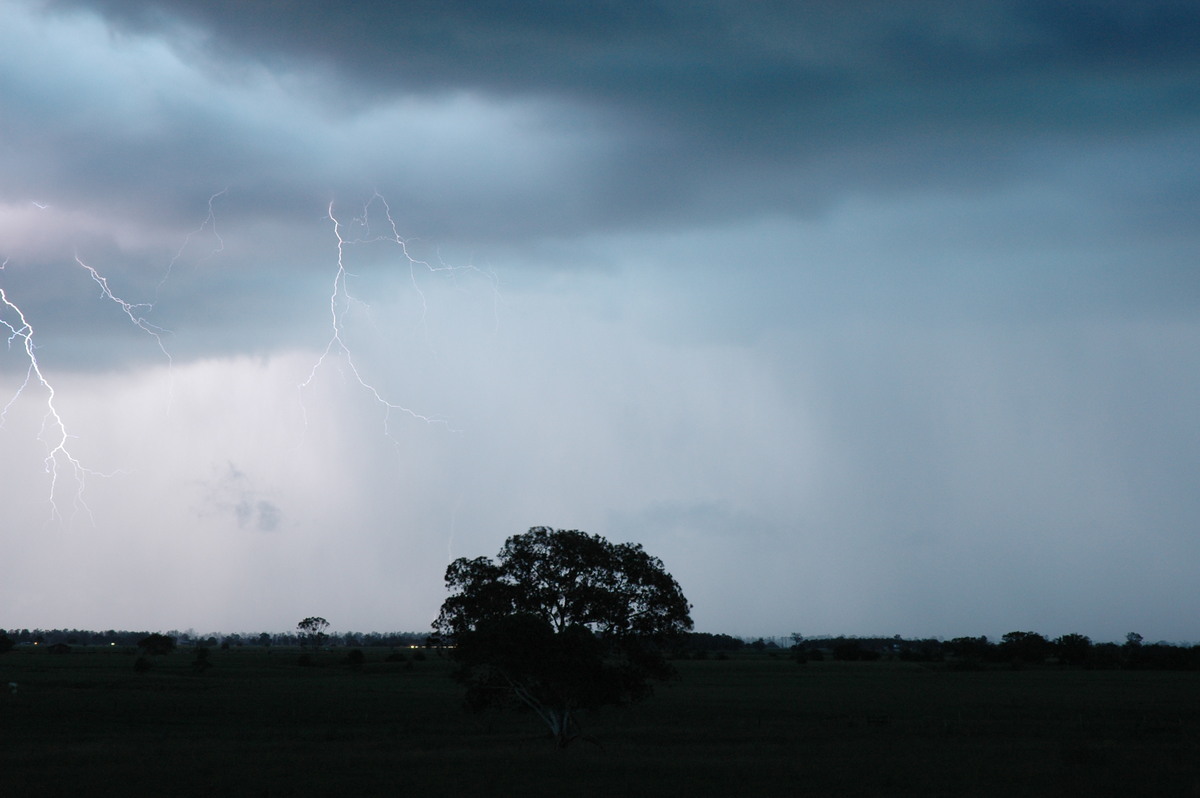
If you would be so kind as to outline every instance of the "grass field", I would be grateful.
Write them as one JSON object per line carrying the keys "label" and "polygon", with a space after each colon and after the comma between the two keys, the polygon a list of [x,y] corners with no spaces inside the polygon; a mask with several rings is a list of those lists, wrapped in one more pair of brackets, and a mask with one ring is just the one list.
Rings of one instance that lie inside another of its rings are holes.
{"label": "grass field", "polygon": [[195,674],[190,651],[177,651],[138,674],[132,651],[76,649],[65,656],[24,648],[0,657],[0,685],[18,682],[17,693],[0,693],[0,795],[339,795],[690,796],[795,795],[834,796],[916,795],[1200,796],[1200,672],[1016,670],[958,671],[900,663],[797,663],[763,655],[677,663],[682,679],[659,687],[654,697],[641,704],[593,713],[582,721],[604,747],[579,742],[564,752],[555,749],[531,715],[509,713],[468,714],[444,659],[386,663],[387,650],[366,650],[366,665],[357,669],[344,665],[345,651],[324,652],[313,667],[298,667],[296,650],[245,647],[211,652],[212,668]]}

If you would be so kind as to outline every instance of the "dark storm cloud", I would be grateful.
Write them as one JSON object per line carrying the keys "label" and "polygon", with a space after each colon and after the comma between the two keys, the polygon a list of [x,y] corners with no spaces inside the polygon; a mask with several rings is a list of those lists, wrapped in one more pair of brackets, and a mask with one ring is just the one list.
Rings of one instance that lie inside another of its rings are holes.
{"label": "dark storm cloud", "polygon": [[[128,2],[63,2],[58,7],[89,7],[127,31],[167,35],[185,52],[221,72],[240,59],[277,71],[333,75],[326,102],[361,108],[402,96],[468,93],[560,103],[564,118],[590,107],[587,123],[614,140],[566,175],[589,194],[540,217],[542,232],[653,225],[702,214],[716,219],[779,206],[810,213],[849,191],[941,183],[994,184],[1034,170],[1025,152],[1032,141],[1051,148],[1068,136],[1075,143],[1195,123],[1200,105],[1196,92],[1200,10],[1188,3],[942,3],[898,6],[892,3],[816,4],[776,3],[485,3],[335,4],[315,1],[260,3],[132,0]],[[493,222],[482,207],[477,227],[533,232],[529,202],[516,198],[514,213]],[[200,155],[214,136],[201,125],[188,127]],[[243,153],[247,163],[270,163],[269,145]]]}
{"label": "dark storm cloud", "polygon": [[[71,0],[54,5],[90,7],[132,30],[170,32],[182,23],[209,32],[212,49],[270,63],[279,60],[333,67],[346,77],[366,80],[382,92],[469,90],[520,93],[558,93],[681,109],[716,120],[732,107],[769,115],[775,110],[839,99],[868,87],[931,84],[935,87],[1016,78],[1030,83],[1070,70],[1079,78],[1194,68],[1200,12],[1189,2],[1106,3],[962,2],[897,6],[891,3],[847,3],[834,9],[819,3],[444,2],[341,4],[320,0],[256,3],[186,0]],[[987,116],[987,106],[963,109]]]}
{"label": "dark storm cloud", "polygon": [[[332,230],[323,208],[332,199],[341,218],[353,216],[373,188],[387,194],[408,233],[525,269],[602,267],[620,258],[594,245],[616,232],[629,251],[654,247],[645,237],[662,231],[718,229],[765,218],[821,221],[863,199],[927,204],[926,213],[889,232],[888,258],[878,257],[879,220],[872,220],[863,245],[853,235],[830,241],[828,257],[807,258],[803,276],[767,266],[782,283],[768,314],[756,313],[764,298],[754,291],[729,326],[752,329],[792,311],[876,313],[936,309],[973,317],[1173,308],[1188,312],[1200,301],[1190,233],[1200,195],[1200,165],[1193,156],[1200,101],[1200,10],[1188,3],[500,3],[337,4],[314,2],[48,2],[40,19],[91,24],[86,38],[73,28],[54,41],[62,49],[42,62],[35,53],[0,72],[3,193],[9,200],[52,199],[57,205],[90,208],[101,220],[86,235],[73,228],[56,257],[74,247],[120,284],[123,271],[158,275],[203,214],[206,200],[226,188],[215,209],[221,222],[237,220],[225,250],[207,262],[205,296],[236,282],[240,289],[219,306],[173,302],[196,292],[183,278],[171,281],[156,308],[170,329],[208,318],[215,329],[258,310],[286,307],[265,297],[281,275],[312,299],[323,286],[297,283],[300,270],[321,281],[333,257]],[[721,282],[720,265],[791,263],[807,240],[701,248],[686,259],[661,245],[656,257],[691,272],[687,292],[721,307],[746,292],[740,283],[703,295],[689,285]],[[1086,255],[1067,264],[1048,257],[1044,244],[1071,236]],[[95,16],[113,28],[103,44]],[[17,255],[9,281],[28,265]],[[127,221],[134,229],[123,237],[111,231]]]}

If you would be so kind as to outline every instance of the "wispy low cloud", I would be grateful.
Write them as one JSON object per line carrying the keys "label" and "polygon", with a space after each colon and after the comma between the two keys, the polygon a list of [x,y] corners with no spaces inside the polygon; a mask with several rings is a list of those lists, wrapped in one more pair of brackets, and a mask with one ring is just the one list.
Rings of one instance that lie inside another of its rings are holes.
{"label": "wispy low cloud", "polygon": [[281,518],[281,510],[275,505],[265,500],[257,500],[252,503],[248,500],[243,500],[235,506],[235,513],[240,527],[251,525],[262,531],[273,531],[278,528]]}
{"label": "wispy low cloud", "polygon": [[277,504],[263,496],[253,485],[249,477],[229,461],[224,471],[205,484],[205,494],[197,514],[201,518],[221,517],[233,519],[239,528],[270,532],[280,529],[283,519],[283,512]]}

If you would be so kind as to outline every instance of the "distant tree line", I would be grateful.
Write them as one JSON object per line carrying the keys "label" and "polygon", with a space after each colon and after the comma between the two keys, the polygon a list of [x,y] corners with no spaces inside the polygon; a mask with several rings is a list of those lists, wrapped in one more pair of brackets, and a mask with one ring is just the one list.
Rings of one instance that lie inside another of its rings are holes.
{"label": "distant tree line", "polygon": [[[1051,639],[1035,632],[1013,631],[994,641],[984,636],[975,637],[907,639],[900,637],[839,637],[744,638],[720,633],[688,632],[677,641],[672,652],[676,658],[720,658],[735,652],[754,651],[793,657],[797,662],[893,660],[944,664],[951,668],[970,669],[986,667],[1035,665],[1095,669],[1200,670],[1200,646],[1165,642],[1146,643],[1139,634],[1129,633],[1123,643],[1095,642],[1083,634],[1069,634]],[[0,654],[18,645],[119,646],[134,648],[157,633],[138,631],[59,629],[0,629]],[[182,647],[283,646],[299,647],[305,638],[299,632],[200,635],[174,630],[164,633]],[[416,632],[370,633],[347,632],[328,635],[322,645],[333,647],[359,648],[370,647],[403,648],[428,645],[429,636]]]}
{"label": "distant tree line", "polygon": [[753,651],[774,651],[786,650],[789,644],[787,638],[777,637],[747,638],[718,633],[696,632],[688,632],[680,637],[675,643],[675,654],[681,656],[691,654],[728,653],[746,650]]}
{"label": "distant tree line", "polygon": [[1129,633],[1123,643],[1105,642],[1095,643],[1085,635],[1074,633],[1050,639],[1036,632],[1014,631],[1003,635],[999,641],[991,641],[985,636],[956,638],[946,641],[935,639],[904,639],[898,636],[870,638],[842,637],[805,639],[795,634],[789,653],[799,662],[823,660],[856,661],[891,660],[944,663],[953,668],[970,669],[992,666],[1016,667],[1038,665],[1089,669],[1200,670],[1200,645],[1184,645],[1165,642],[1145,643],[1139,634]]}
{"label": "distant tree line", "polygon": [[1016,667],[1031,665],[1097,669],[1200,670],[1200,645],[1175,644],[1167,642],[1145,643],[1140,635],[1130,632],[1123,643],[1095,642],[1083,634],[1069,634],[1051,639],[1035,632],[1013,631],[992,642],[985,636],[956,638],[949,640],[930,638],[824,636],[809,638],[793,634],[790,641],[779,638],[748,639],[721,634],[695,632],[684,635],[673,652],[679,658],[722,658],[734,652],[755,651],[778,656],[789,656],[801,663],[823,661],[902,661],[944,664],[948,667],[962,669],[1003,666]]}
{"label": "distant tree line", "polygon": [[[117,630],[97,631],[74,629],[0,629],[0,635],[15,645],[121,646],[134,647],[153,633],[146,631]],[[175,639],[179,646],[233,647],[238,646],[300,646],[305,639],[301,632],[268,633],[216,633],[201,635],[191,631],[171,630],[161,634]],[[372,633],[347,632],[326,635],[322,641],[323,646],[368,647],[405,647],[425,645],[429,634],[412,632]],[[0,651],[5,644],[0,640]]]}

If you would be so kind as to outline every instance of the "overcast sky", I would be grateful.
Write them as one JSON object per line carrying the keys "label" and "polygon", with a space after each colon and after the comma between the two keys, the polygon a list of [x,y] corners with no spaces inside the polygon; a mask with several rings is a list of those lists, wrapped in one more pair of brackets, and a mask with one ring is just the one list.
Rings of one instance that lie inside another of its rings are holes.
{"label": "overcast sky", "polygon": [[496,554],[505,538],[539,524],[643,543],[681,582],[699,630],[743,635],[1084,633],[1098,639],[1200,641],[1200,10],[1194,2],[618,2],[239,2],[235,0],[0,0],[0,331],[9,341],[0,354],[0,626],[278,631],[317,613],[339,630],[426,630],[446,594],[441,577],[450,558]]}

